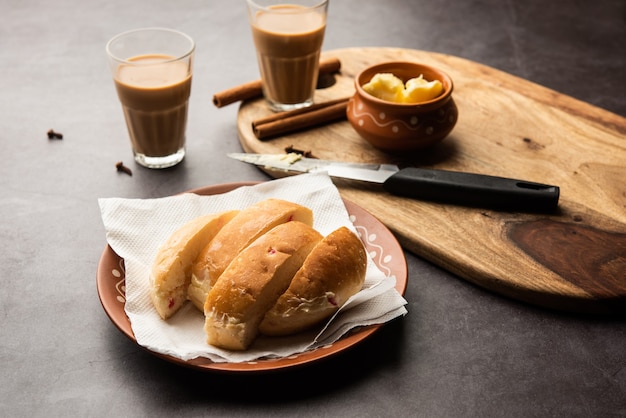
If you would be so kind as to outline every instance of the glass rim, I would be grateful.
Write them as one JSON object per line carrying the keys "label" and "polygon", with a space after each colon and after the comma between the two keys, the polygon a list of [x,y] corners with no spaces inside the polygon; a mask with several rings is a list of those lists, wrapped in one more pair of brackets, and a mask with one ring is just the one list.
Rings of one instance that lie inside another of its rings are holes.
{"label": "glass rim", "polygon": [[277,5],[283,5],[287,3],[278,1],[274,4],[266,6],[261,6],[263,5],[258,4],[256,0],[246,0],[249,5],[253,5],[256,9],[262,10],[266,12],[270,11],[275,13],[288,14],[296,14],[304,12],[312,9],[316,9],[328,4],[329,0],[320,0],[313,5],[309,6],[303,6],[305,10],[300,10],[296,9],[287,11],[283,10],[278,12],[274,9],[274,10],[269,7]]}
{"label": "glass rim", "polygon": [[129,65],[142,66],[147,66],[154,65],[154,63],[149,63],[133,61],[130,61],[126,58],[120,58],[111,51],[111,47],[114,42],[125,36],[138,32],[146,32],[150,31],[167,32],[181,36],[190,42],[190,47],[186,52],[168,60],[160,61],[159,64],[174,62],[187,58],[193,54],[196,46],[194,40],[188,35],[178,30],[162,27],[146,27],[142,28],[132,29],[119,33],[111,38],[107,43],[105,49],[109,57],[117,62]]}

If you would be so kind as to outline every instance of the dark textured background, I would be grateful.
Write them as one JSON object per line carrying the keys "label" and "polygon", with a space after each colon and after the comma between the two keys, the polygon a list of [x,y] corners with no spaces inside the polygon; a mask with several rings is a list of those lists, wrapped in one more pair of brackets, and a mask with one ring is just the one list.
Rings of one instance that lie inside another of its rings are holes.
{"label": "dark textured background", "polygon": [[[226,159],[223,153],[240,150],[236,130],[236,104],[219,110],[210,103],[214,92],[258,77],[244,1],[191,0],[171,1],[0,0],[0,145],[2,160],[0,167],[0,362],[0,416],[413,416],[436,417],[469,416],[626,416],[626,320],[584,317],[538,309],[484,291],[408,253],[409,276],[409,315],[387,326],[363,344],[328,361],[288,373],[250,376],[195,372],[161,361],[129,341],[112,325],[101,308],[95,286],[96,265],[106,242],[97,204],[97,197],[159,197],[198,187],[225,182],[267,179],[257,169]],[[622,0],[575,1],[449,0],[332,0],[324,50],[361,46],[390,46],[428,50],[464,57],[516,75],[626,117],[626,2]],[[182,165],[167,171],[149,171],[133,164],[121,111],[107,67],[104,46],[109,38],[123,30],[154,25],[174,27],[191,35],[198,42],[188,133],[188,156]],[[132,177],[115,173],[114,164],[121,159],[135,171]],[[63,141],[49,141],[44,133],[51,127],[65,134]]]}

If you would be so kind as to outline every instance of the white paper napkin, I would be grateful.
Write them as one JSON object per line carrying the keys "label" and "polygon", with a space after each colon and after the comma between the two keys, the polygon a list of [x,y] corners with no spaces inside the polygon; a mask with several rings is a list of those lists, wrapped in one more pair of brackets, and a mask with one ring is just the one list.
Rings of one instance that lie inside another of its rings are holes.
{"label": "white paper napkin", "polygon": [[240,188],[222,195],[206,196],[187,194],[155,199],[101,198],[99,203],[109,245],[126,263],[126,301],[125,308],[138,344],[156,352],[187,360],[203,356],[215,362],[242,362],[271,357],[285,357],[330,344],[355,327],[383,323],[407,313],[405,300],[395,289],[395,277],[386,277],[369,257],[364,289],[351,298],[323,329],[282,338],[259,337],[248,351],[236,352],[220,349],[206,344],[203,314],[189,302],[168,321],[162,320],[154,308],[149,295],[149,271],[160,244],[185,223],[201,215],[235,209],[243,209],[259,201],[272,197],[295,202],[314,210],[314,228],[325,236],[343,225],[356,232],[337,189],[325,173],[299,175]]}

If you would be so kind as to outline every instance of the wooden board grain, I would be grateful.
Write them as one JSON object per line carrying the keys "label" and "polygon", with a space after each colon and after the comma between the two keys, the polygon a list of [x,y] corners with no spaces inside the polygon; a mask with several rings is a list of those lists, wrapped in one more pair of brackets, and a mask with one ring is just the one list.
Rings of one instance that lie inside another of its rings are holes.
{"label": "wooden board grain", "polygon": [[561,186],[561,195],[558,212],[549,215],[503,212],[433,203],[392,196],[375,186],[343,181],[336,182],[342,196],[365,208],[390,228],[404,248],[486,289],[526,302],[555,309],[587,313],[624,314],[626,307],[626,119],[541,86],[486,66],[458,57],[422,51],[390,48],[352,48],[325,52],[324,56],[337,56],[342,62],[341,73],[335,76],[333,86],[317,91],[316,102],[353,95],[355,75],[367,66],[381,62],[399,60],[422,62],[445,70],[454,80],[454,97],[459,109],[459,121],[450,136],[433,148],[410,155],[394,156],[378,151],[362,140],[346,120],[265,141],[256,140],[251,129],[252,120],[271,113],[261,99],[242,103],[238,115],[238,131],[243,149],[248,152],[279,153],[289,146],[311,151],[318,158],[360,162],[375,162],[463,171],[522,179]]}

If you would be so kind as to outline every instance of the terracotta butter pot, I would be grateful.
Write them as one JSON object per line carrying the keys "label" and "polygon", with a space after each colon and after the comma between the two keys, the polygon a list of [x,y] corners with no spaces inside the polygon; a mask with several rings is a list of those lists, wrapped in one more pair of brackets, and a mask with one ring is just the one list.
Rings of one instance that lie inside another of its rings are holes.
{"label": "terracotta butter pot", "polygon": [[[410,62],[386,62],[367,68],[357,75],[355,80],[356,94],[348,101],[347,118],[352,126],[362,137],[376,148],[389,152],[398,152],[419,150],[430,146],[444,139],[453,130],[458,118],[458,110],[452,97],[453,85],[452,79],[443,71],[422,64]],[[361,86],[367,83],[378,73],[392,73],[404,82],[421,74],[428,81],[438,80],[442,83],[443,91],[439,96],[431,100],[415,104],[396,103],[379,99],[366,92]]]}

